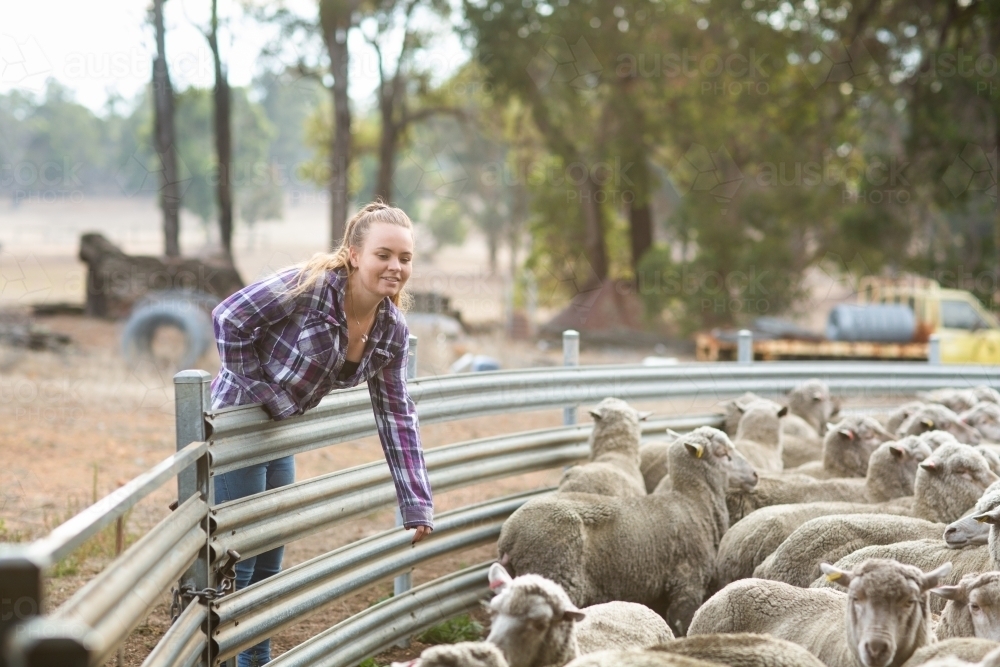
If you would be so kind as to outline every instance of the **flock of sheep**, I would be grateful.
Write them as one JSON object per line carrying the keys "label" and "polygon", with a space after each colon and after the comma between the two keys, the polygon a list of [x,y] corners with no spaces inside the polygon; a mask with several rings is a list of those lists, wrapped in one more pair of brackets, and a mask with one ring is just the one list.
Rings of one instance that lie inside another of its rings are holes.
{"label": "flock of sheep", "polygon": [[498,543],[498,561],[489,569],[491,629],[486,641],[432,647],[408,665],[423,667],[880,667],[1000,667],[1000,443],[1000,405],[1000,393],[988,387],[936,390],[881,416],[842,416],[825,383],[811,379],[789,393],[786,406],[748,393],[725,404],[725,431],[705,426],[655,442],[641,443],[641,414],[620,399],[605,399],[593,411],[590,461],[566,470],[557,493],[527,502],[504,523]]}

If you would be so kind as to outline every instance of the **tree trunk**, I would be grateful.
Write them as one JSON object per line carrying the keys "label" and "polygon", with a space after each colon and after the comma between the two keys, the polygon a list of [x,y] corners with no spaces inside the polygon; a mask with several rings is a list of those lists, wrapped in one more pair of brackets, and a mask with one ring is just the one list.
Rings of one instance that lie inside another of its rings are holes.
{"label": "tree trunk", "polygon": [[217,198],[219,209],[220,240],[226,257],[232,262],[233,205],[231,172],[232,158],[231,117],[231,99],[227,76],[222,65],[218,43],[218,29],[217,0],[212,0],[212,15],[209,42],[213,54],[215,71],[214,108],[215,141],[216,145],[218,168]]}
{"label": "tree trunk", "polygon": [[632,265],[634,274],[638,277],[639,263],[644,255],[653,245],[653,233],[650,174],[642,145],[638,142],[634,145],[640,149],[629,158],[633,163],[630,180],[632,184],[623,183],[623,196],[630,192],[631,200],[628,205],[629,227]]}
{"label": "tree trunk", "polygon": [[381,132],[379,150],[379,162],[377,180],[374,195],[387,203],[392,203],[392,186],[395,156],[399,139],[399,128],[393,120],[393,101],[381,104]]}
{"label": "tree trunk", "polygon": [[594,182],[592,177],[587,177],[578,188],[584,223],[584,235],[583,242],[585,254],[594,276],[584,284],[583,289],[592,289],[600,284],[607,278],[608,270],[606,247],[604,236],[604,228],[603,211],[598,200],[602,191],[599,185]]}
{"label": "tree trunk", "polygon": [[181,204],[181,194],[178,180],[174,125],[174,107],[173,92],[168,72],[165,51],[165,31],[163,17],[163,4],[166,0],[154,0],[153,4],[157,51],[153,64],[153,79],[155,142],[155,148],[162,164],[160,175],[160,204],[163,215],[163,222],[165,246],[165,256],[176,257],[180,256],[179,237],[179,212]]}
{"label": "tree trunk", "polygon": [[330,165],[331,173],[329,183],[331,225],[330,240],[331,248],[338,247],[344,234],[348,217],[348,172],[351,155],[351,116],[348,93],[349,71],[349,55],[347,45],[348,32],[352,24],[352,16],[358,0],[320,0],[320,20],[325,42],[330,58],[330,67],[334,82],[331,90],[334,108],[334,130],[330,147]]}

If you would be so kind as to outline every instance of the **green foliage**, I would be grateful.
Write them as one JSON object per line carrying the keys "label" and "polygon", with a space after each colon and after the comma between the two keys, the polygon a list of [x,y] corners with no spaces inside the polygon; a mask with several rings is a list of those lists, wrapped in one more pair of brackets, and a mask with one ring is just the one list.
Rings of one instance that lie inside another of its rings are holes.
{"label": "green foliage", "polygon": [[467,232],[467,224],[463,217],[462,212],[457,202],[451,199],[441,199],[436,204],[424,221],[435,240],[435,248],[439,249],[448,245],[461,245],[465,240]]}
{"label": "green foliage", "polygon": [[455,618],[446,621],[427,630],[417,637],[418,641],[428,644],[452,644],[464,641],[476,641],[481,639],[483,631],[483,625],[473,620],[468,614],[464,614]]}
{"label": "green foliage", "polygon": [[359,663],[358,667],[380,667],[380,664],[373,658],[368,658],[360,663]]}

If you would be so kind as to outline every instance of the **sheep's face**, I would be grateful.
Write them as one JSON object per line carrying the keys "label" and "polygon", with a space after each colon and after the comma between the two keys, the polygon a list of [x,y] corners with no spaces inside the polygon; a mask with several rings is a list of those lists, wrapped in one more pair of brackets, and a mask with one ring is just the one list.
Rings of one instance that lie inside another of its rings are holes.
{"label": "sheep's face", "polygon": [[992,641],[1000,641],[1000,572],[993,571],[980,574],[972,574],[964,576],[958,585],[950,586],[940,586],[931,590],[932,593],[951,601],[953,608],[944,613],[954,613],[965,617],[966,623],[970,622],[974,629],[975,637]]}
{"label": "sheep's face", "polygon": [[811,379],[798,386],[789,393],[788,406],[791,413],[797,415],[816,428],[820,435],[824,435],[827,422],[839,411],[839,405],[831,398],[829,389],[825,383],[817,379]]}
{"label": "sheep's face", "polygon": [[960,420],[963,424],[973,427],[987,442],[1000,442],[1000,405],[988,402],[983,402],[964,412],[960,416]]}
{"label": "sheep's face", "polygon": [[710,427],[699,427],[679,440],[687,450],[687,455],[703,460],[709,465],[727,476],[729,489],[749,491],[756,486],[758,478],[756,471],[743,455],[736,450],[728,436],[720,430]]}
{"label": "sheep's face", "polygon": [[947,444],[936,450],[932,456],[919,465],[915,486],[931,483],[931,477],[943,478],[948,475],[958,483],[958,488],[971,490],[978,499],[989,487],[1000,479],[991,469],[988,462],[979,450],[971,446],[959,444]]}
{"label": "sheep's face", "polygon": [[884,559],[868,559],[849,572],[825,563],[821,564],[821,569],[828,579],[846,587],[848,594],[846,614],[848,643],[858,662],[865,667],[883,667],[902,664],[919,645],[926,642],[929,631],[930,614],[927,594],[951,569],[950,562],[926,574],[915,567]]}
{"label": "sheep's face", "polygon": [[948,548],[953,549],[960,549],[975,546],[981,546],[987,544],[990,530],[989,525],[978,521],[971,516],[967,516],[948,524],[945,529],[943,538]]}
{"label": "sheep's face", "polygon": [[828,425],[828,431],[824,439],[824,468],[850,471],[857,476],[864,476],[867,471],[867,465],[872,453],[883,443],[895,439],[877,420],[869,417],[849,417],[834,425]]}
{"label": "sheep's face", "polygon": [[609,397],[604,399],[593,409],[588,412],[593,419],[594,425],[590,440],[592,456],[598,456],[605,453],[606,449],[619,452],[631,451],[637,457],[641,433],[639,422],[647,418],[651,413],[637,411],[623,400]]}
{"label": "sheep's face", "polygon": [[498,647],[511,667],[527,667],[545,663],[542,654],[547,649],[553,649],[556,643],[567,640],[571,633],[571,624],[583,619],[585,614],[574,606],[565,592],[555,583],[537,575],[524,575],[512,580],[504,568],[497,563],[490,568],[490,587],[499,593],[488,603],[488,610],[492,618],[487,641]]}

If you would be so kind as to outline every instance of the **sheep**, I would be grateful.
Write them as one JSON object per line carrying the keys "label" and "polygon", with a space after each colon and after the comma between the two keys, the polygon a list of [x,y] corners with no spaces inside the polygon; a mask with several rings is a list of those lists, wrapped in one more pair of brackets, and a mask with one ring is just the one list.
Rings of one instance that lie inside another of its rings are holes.
{"label": "sheep", "polygon": [[846,516],[825,516],[808,521],[798,528],[786,539],[754,570],[753,577],[777,581],[800,587],[808,587],[820,574],[820,562],[834,562],[865,546],[921,539],[936,539],[941,535],[942,525],[911,517],[858,514]]}
{"label": "sheep", "polygon": [[950,432],[942,430],[933,430],[924,432],[918,436],[921,440],[930,446],[932,450],[935,450],[943,444],[956,443],[960,441]]}
{"label": "sheep", "polygon": [[789,472],[806,474],[823,479],[842,477],[865,477],[870,456],[881,443],[897,439],[874,418],[863,416],[850,416],[831,426],[824,437],[822,462],[813,462],[790,470]]}
{"label": "sheep", "polygon": [[661,480],[668,477],[668,449],[670,444],[681,436],[671,429],[667,429],[667,439],[647,442],[640,445],[640,468],[647,493],[652,493]]}
{"label": "sheep", "polygon": [[800,503],[767,507],[751,513],[732,526],[720,543],[717,556],[719,583],[723,584],[743,578],[751,577],[755,569],[797,528],[810,519],[837,514],[892,514],[913,517],[944,524],[961,517],[979,498],[988,486],[999,479],[989,468],[985,459],[977,449],[967,445],[951,444],[942,446],[933,456],[919,464],[914,487],[914,496],[876,504],[854,504],[831,502]]}
{"label": "sheep", "polygon": [[507,662],[499,648],[489,642],[460,642],[458,643],[432,646],[424,650],[419,658],[402,662],[392,662],[390,667],[509,667]]}
{"label": "sheep", "polygon": [[899,441],[882,443],[872,454],[865,479],[847,478],[821,480],[803,475],[762,476],[755,488],[749,492],[730,491],[727,496],[731,525],[753,510],[773,505],[823,501],[834,501],[880,503],[897,498],[913,495],[917,466],[931,455],[931,449],[917,437],[911,436]]}
{"label": "sheep", "polygon": [[964,423],[976,429],[985,441],[993,443],[1000,442],[1000,405],[990,402],[981,402],[959,414],[959,419]]}
{"label": "sheep", "polygon": [[942,405],[955,412],[961,412],[970,408],[979,402],[979,398],[972,389],[947,388],[942,388],[926,392],[917,392],[918,398],[924,402],[930,404]]}
{"label": "sheep", "polygon": [[897,436],[916,435],[933,430],[941,430],[950,432],[962,443],[973,445],[981,443],[982,437],[976,429],[962,422],[958,414],[943,405],[929,404],[910,415],[897,429]]}
{"label": "sheep", "polygon": [[512,579],[501,563],[492,563],[489,572],[489,587],[498,594],[487,605],[493,620],[487,642],[495,644],[500,648],[510,667],[560,667],[583,653],[615,648],[645,648],[674,638],[665,621],[653,611],[639,604],[615,601],[581,609],[576,607],[560,585],[540,575],[526,574]]}
{"label": "sheep", "polygon": [[948,525],[944,533],[944,539],[948,547],[952,549],[960,549],[969,546],[979,546],[987,544],[990,527],[988,523],[978,521],[975,517],[986,512],[995,507],[1000,506],[1000,481],[988,487],[976,504],[972,512]]}
{"label": "sheep", "polygon": [[[757,401],[768,401],[752,392],[746,392],[741,396],[737,397],[724,402],[721,406],[724,419],[723,431],[731,438],[735,437],[738,425],[743,413],[741,408]],[[774,403],[777,407],[780,404]]]}
{"label": "sheep", "polygon": [[729,525],[724,493],[729,484],[754,486],[757,475],[723,432],[710,427],[699,427],[671,444],[669,452],[670,491],[658,486],[652,495],[636,498],[619,498],[580,494],[559,494],[530,500],[515,511],[503,525],[497,547],[501,562],[508,564],[512,574],[537,573],[561,584],[577,607],[615,600],[643,603],[665,617],[674,633],[683,636],[692,615],[706,595],[715,573],[715,557],[718,544]]}
{"label": "sheep", "polygon": [[578,492],[612,496],[646,496],[646,488],[640,468],[639,450],[641,435],[640,421],[652,413],[637,411],[620,399],[608,397],[602,400],[590,413],[595,423],[589,439],[590,451],[589,462],[571,468],[565,472],[559,484],[558,492]]}
{"label": "sheep", "polygon": [[847,588],[847,592],[801,588],[780,582],[757,579],[741,580],[728,585],[707,601],[693,617],[689,635],[732,632],[758,632],[795,642],[807,649],[829,667],[854,667],[859,664],[871,667],[885,667],[902,664],[918,648],[935,640],[932,630],[928,594],[950,570],[949,563],[928,572],[892,560],[867,560],[849,571],[823,563],[822,570],[830,579]]}
{"label": "sheep", "polygon": [[[950,638],[923,647],[914,652],[910,659],[905,662],[901,667],[1000,667],[1000,654],[997,643],[987,640],[975,638]],[[977,661],[972,663],[968,660]]]}
{"label": "sheep", "polygon": [[570,663],[569,667],[668,667],[675,664],[672,660],[682,657],[730,667],[823,667],[823,663],[805,649],[795,643],[759,634],[735,633],[706,635],[682,638],[646,650],[609,651],[594,653]]}
{"label": "sheep", "polygon": [[787,414],[787,408],[771,401],[761,400],[737,407],[742,413],[733,442],[737,450],[746,457],[758,472],[779,472],[783,471],[781,418]]}
{"label": "sheep", "polygon": [[788,395],[788,414],[782,422],[783,444],[782,454],[784,466],[790,468],[820,459],[822,455],[822,439],[826,432],[828,422],[839,410],[839,404],[832,399],[825,383],[817,379],[811,379],[795,387]]}
{"label": "sheep", "polygon": [[1000,641],[1000,571],[992,571],[979,574],[965,574],[957,585],[943,585],[931,590],[931,593],[948,600],[935,630],[936,635],[940,638],[961,637],[977,637],[994,641]]}
{"label": "sheep", "polygon": [[910,401],[897,407],[890,412],[883,423],[888,431],[892,433],[896,433],[900,425],[913,414],[922,408],[926,405],[923,401]]}

